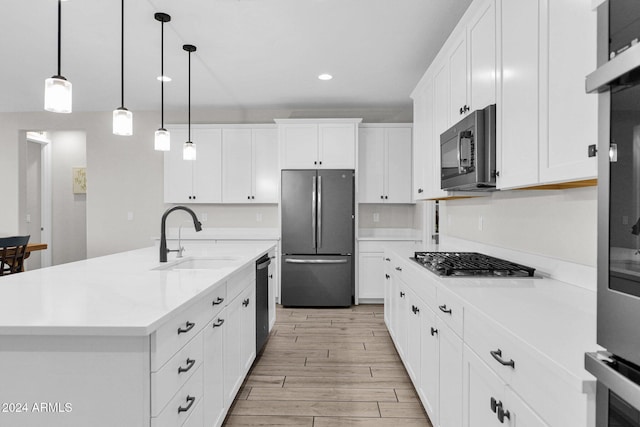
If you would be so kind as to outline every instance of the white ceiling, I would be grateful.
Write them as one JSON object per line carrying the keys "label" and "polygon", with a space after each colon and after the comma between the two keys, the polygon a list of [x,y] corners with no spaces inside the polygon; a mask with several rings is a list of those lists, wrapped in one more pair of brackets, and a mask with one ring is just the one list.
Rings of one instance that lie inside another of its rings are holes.
{"label": "white ceiling", "polygon": [[[172,15],[172,21],[165,25],[165,73],[174,79],[165,85],[165,109],[184,109],[187,102],[187,53],[181,49],[184,43],[194,44],[199,49],[192,55],[192,107],[235,108],[368,108],[410,105],[410,93],[469,4],[471,0],[125,0],[125,106],[131,110],[160,110],[160,83],[155,79],[160,73],[160,24],[152,17],[156,11]],[[109,111],[120,106],[120,0],[71,0],[62,3],[62,74],[73,83],[74,111]],[[43,111],[44,79],[56,74],[57,0],[23,0],[3,3],[3,23],[0,29],[0,50],[3,60],[0,69],[0,112]],[[318,80],[316,75],[327,72],[335,76],[328,82]]]}

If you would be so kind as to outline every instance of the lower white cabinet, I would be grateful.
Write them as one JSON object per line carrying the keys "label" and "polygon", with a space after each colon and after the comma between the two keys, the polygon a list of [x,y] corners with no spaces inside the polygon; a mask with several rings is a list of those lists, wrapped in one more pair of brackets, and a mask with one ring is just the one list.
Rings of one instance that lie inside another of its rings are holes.
{"label": "lower white cabinet", "polygon": [[229,325],[227,322],[227,312],[225,308],[212,322],[207,325],[203,333],[205,366],[204,371],[204,417],[207,421],[207,425],[221,425],[226,413],[224,386],[224,350],[224,332]]}
{"label": "lower white cabinet", "polygon": [[406,297],[407,301],[406,307],[407,313],[407,328],[406,365],[409,374],[415,385],[420,382],[421,358],[421,314],[424,308],[421,302],[411,290],[407,289],[407,293]]}
{"label": "lower white cabinet", "polygon": [[381,300],[384,296],[384,264],[383,253],[379,252],[372,253],[359,253],[359,277],[358,281],[359,285],[359,289],[358,296],[359,300]]}
{"label": "lower white cabinet", "polygon": [[441,427],[453,427],[460,426],[462,422],[462,357],[463,343],[461,338],[438,317],[439,353],[439,421],[438,425]]}
{"label": "lower white cabinet", "polygon": [[436,315],[432,310],[425,305],[421,311],[420,337],[421,353],[420,361],[421,365],[420,370],[420,381],[419,379],[417,390],[426,411],[433,423],[436,423],[439,405],[439,382],[440,378],[439,371],[439,334]]}

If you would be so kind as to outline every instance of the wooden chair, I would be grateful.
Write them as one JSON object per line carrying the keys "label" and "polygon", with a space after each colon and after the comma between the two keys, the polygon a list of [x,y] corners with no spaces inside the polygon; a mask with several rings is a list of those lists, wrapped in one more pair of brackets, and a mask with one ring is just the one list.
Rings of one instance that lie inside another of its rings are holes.
{"label": "wooden chair", "polygon": [[22,272],[26,249],[30,236],[19,236],[0,238],[0,276]]}

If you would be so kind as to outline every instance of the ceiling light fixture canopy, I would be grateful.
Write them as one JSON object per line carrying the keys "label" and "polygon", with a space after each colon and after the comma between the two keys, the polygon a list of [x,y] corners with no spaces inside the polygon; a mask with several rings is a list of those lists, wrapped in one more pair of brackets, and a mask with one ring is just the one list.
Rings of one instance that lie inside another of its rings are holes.
{"label": "ceiling light fixture canopy", "polygon": [[124,107],[124,0],[121,0],[121,106],[113,111],[113,133],[116,135],[129,136],[133,134],[133,113]]}
{"label": "ceiling light fixture canopy", "polygon": [[188,140],[185,142],[183,150],[183,160],[196,160],[196,145],[192,142],[191,137],[191,69],[191,53],[196,51],[196,46],[188,44],[183,45],[183,49],[188,52]]}
{"label": "ceiling light fixture canopy", "polygon": [[57,74],[45,80],[45,95],[44,106],[45,110],[58,113],[72,113],[72,84],[66,78],[61,75],[61,6],[62,0],[58,0],[58,23],[57,46],[58,50],[57,55]]}
{"label": "ceiling light fixture canopy", "polygon": [[154,145],[155,150],[160,151],[170,151],[170,132],[164,128],[164,82],[166,81],[164,73],[164,24],[171,21],[171,16],[165,13],[155,13],[154,18],[161,23],[161,73],[158,79],[161,83],[161,127],[155,132]]}

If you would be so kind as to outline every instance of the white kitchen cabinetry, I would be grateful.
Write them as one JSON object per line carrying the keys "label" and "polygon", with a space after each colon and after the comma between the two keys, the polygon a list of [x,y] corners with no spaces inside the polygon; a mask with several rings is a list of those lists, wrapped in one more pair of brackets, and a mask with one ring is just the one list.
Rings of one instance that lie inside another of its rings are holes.
{"label": "white kitchen cabinetry", "polygon": [[204,331],[204,355],[207,367],[204,371],[204,417],[207,421],[207,425],[213,425],[218,426],[222,424],[226,411],[224,387],[224,353],[225,355],[224,339],[225,329],[229,327],[229,324],[225,325],[227,321],[226,310],[222,310],[206,327]]}
{"label": "white kitchen cabinetry", "polygon": [[386,268],[391,264],[391,260],[386,260],[384,253],[385,248],[403,247],[409,244],[419,245],[420,240],[360,240],[358,243],[358,303],[380,303],[384,301],[385,296]]}
{"label": "white kitchen cabinetry", "polygon": [[438,317],[439,363],[439,427],[451,427],[460,426],[462,422],[462,358],[463,344],[462,339]]}
{"label": "white kitchen cabinetry", "polygon": [[188,130],[180,126],[180,128],[170,128],[172,141],[171,150],[164,154],[164,203],[218,203],[222,202],[221,187],[221,173],[222,169],[221,156],[222,133],[220,129],[192,128],[191,140],[196,144],[197,160],[193,161],[183,160],[183,145],[188,137]]}
{"label": "white kitchen cabinetry", "polygon": [[413,134],[412,154],[413,164],[413,186],[412,188],[413,200],[420,200],[426,198],[425,189],[431,188],[432,184],[431,170],[433,159],[431,154],[432,146],[433,125],[432,121],[433,113],[433,96],[432,92],[433,88],[432,82],[428,81],[422,88],[418,89],[412,94],[413,98],[413,113],[414,117]]}
{"label": "white kitchen cabinetry", "polygon": [[440,355],[438,328],[436,315],[430,308],[423,304],[423,308],[421,311],[420,342],[421,346],[420,371],[420,378],[417,389],[419,395],[426,411],[433,424],[437,425],[439,402],[439,353]]}
{"label": "white kitchen cabinetry", "polygon": [[394,125],[378,125],[362,124],[359,130],[359,203],[411,203],[412,157],[412,133],[411,125],[402,124]]}
{"label": "white kitchen cabinetry", "polygon": [[275,119],[278,126],[278,133],[280,156],[280,169],[356,169],[357,126],[361,119]]}
{"label": "white kitchen cabinetry", "polygon": [[408,287],[407,292],[407,337],[406,358],[407,362],[406,366],[410,377],[415,384],[419,385],[421,378],[421,333],[422,313],[425,308],[422,303],[412,291]]}
{"label": "white kitchen cabinetry", "polygon": [[469,81],[468,96],[471,111],[481,109],[496,102],[496,81],[497,77],[496,68],[496,53],[497,49],[496,30],[496,7],[495,0],[491,0],[486,2],[472,18],[467,28],[469,59]]}
{"label": "white kitchen cabinetry", "polygon": [[449,56],[449,79],[450,85],[449,94],[450,98],[449,103],[450,110],[449,115],[449,125],[452,125],[465,116],[470,110],[467,94],[468,85],[467,60],[467,46],[466,31],[463,30],[453,44],[453,47]]}
{"label": "white kitchen cabinetry", "polygon": [[278,203],[278,153],[277,130],[273,128],[223,128],[222,133],[222,202],[227,203]]}

